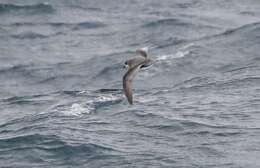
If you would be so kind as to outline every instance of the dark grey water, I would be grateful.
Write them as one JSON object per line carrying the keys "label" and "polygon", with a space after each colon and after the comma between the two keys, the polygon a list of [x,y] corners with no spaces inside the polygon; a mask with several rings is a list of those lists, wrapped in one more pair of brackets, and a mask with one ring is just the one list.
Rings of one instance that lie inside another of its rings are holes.
{"label": "dark grey water", "polygon": [[[53,0],[49,1],[31,0],[0,0],[0,167],[113,167],[169,167],[202,168],[214,167],[219,168],[256,168],[260,166],[260,0],[163,0],[130,0],[126,1],[110,0]],[[130,106],[122,93],[122,77],[125,72],[122,65],[126,60],[133,57],[136,49],[150,45],[149,56],[157,61],[151,68],[141,71],[134,81],[134,105]]]}

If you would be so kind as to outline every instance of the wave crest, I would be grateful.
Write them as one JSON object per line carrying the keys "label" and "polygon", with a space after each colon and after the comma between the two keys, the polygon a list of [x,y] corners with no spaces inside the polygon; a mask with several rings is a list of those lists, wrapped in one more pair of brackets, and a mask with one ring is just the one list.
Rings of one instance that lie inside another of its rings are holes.
{"label": "wave crest", "polygon": [[28,14],[40,14],[44,13],[48,14],[53,12],[56,10],[48,3],[38,3],[40,4],[24,5],[8,4],[0,4],[0,13],[17,12],[24,12]]}
{"label": "wave crest", "polygon": [[170,26],[187,26],[191,24],[189,23],[187,23],[182,21],[178,19],[172,18],[168,19],[162,19],[154,21],[152,21],[142,26],[148,28],[156,27],[167,26],[167,25]]}

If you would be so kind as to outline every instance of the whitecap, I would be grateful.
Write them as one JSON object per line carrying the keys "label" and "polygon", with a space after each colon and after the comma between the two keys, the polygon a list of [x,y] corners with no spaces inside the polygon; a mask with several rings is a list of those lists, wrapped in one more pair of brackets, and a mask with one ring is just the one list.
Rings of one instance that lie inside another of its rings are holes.
{"label": "whitecap", "polygon": [[194,46],[194,43],[189,43],[191,44],[188,44],[182,47],[182,49],[181,47],[179,51],[176,51],[178,52],[174,54],[162,55],[157,56],[156,61],[162,61],[167,60],[165,61],[172,59],[182,58],[189,55],[191,51],[188,49],[193,46]]}
{"label": "whitecap", "polygon": [[[86,101],[74,102],[69,103],[67,102],[59,104],[57,104],[50,108],[51,110],[52,111],[59,114],[67,116],[80,116],[86,114],[90,114],[94,112],[99,107],[104,105],[108,105],[120,102],[122,100],[122,96],[108,95],[102,94],[95,97],[94,97],[90,100]],[[84,91],[83,93],[85,93]]]}
{"label": "whitecap", "polygon": [[121,97],[113,95],[101,95],[95,99],[95,102],[107,102],[116,101],[120,99],[121,99]]}
{"label": "whitecap", "polygon": [[90,102],[86,104],[74,103],[70,106],[66,106],[62,108],[58,108],[54,111],[64,114],[62,115],[71,116],[79,116],[83,114],[90,114],[94,109],[94,107],[93,107],[91,102]]}
{"label": "whitecap", "polygon": [[93,109],[89,106],[83,106],[77,103],[76,103],[72,104],[72,105],[69,112],[71,113],[69,114],[75,115],[79,115],[84,113],[88,113],[88,115],[91,111]]}
{"label": "whitecap", "polygon": [[136,96],[136,101],[140,103],[149,104],[149,103],[156,102],[158,99],[155,97],[148,96],[150,97],[146,96],[141,96],[141,95],[137,97]]}
{"label": "whitecap", "polygon": [[181,58],[186,56],[191,53],[189,52],[191,51],[179,51],[176,53],[174,58]]}
{"label": "whitecap", "polygon": [[180,49],[184,50],[187,49],[195,45],[194,43],[190,43],[186,45],[185,45]]}
{"label": "whitecap", "polygon": [[90,91],[84,90],[79,92],[78,91],[78,95],[81,95],[90,94]]}
{"label": "whitecap", "polygon": [[188,50],[186,51],[178,51],[177,53],[173,54],[165,55],[161,55],[156,58],[156,61],[162,61],[167,60],[165,61],[172,59],[181,58],[186,56],[190,54],[190,51]]}

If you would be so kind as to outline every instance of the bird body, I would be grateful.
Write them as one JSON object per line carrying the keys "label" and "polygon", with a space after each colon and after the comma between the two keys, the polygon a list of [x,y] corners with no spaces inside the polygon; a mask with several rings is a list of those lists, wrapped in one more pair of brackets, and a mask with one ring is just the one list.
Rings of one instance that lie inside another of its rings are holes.
{"label": "bird body", "polygon": [[126,96],[129,103],[130,104],[132,105],[133,103],[133,93],[132,88],[133,90],[132,83],[132,82],[138,71],[142,68],[148,67],[148,66],[152,65],[152,60],[147,58],[147,48],[146,51],[143,47],[143,49],[139,49],[135,52],[139,54],[139,57],[134,58],[129,60],[125,62],[125,66],[129,67],[128,68],[128,70],[123,77],[123,88],[125,96]]}

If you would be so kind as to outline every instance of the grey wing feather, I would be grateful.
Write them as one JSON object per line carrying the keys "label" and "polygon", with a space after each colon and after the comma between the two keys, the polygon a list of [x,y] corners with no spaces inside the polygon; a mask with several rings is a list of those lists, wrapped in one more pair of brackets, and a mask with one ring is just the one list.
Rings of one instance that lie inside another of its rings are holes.
{"label": "grey wing feather", "polygon": [[126,80],[126,82],[125,80],[123,84],[124,90],[125,96],[126,96],[129,103],[130,104],[132,105],[133,104],[133,100],[132,87],[132,81]]}
{"label": "grey wing feather", "polygon": [[142,63],[137,64],[139,65],[134,66],[134,67],[129,69],[126,73],[123,78],[123,88],[125,96],[126,96],[129,103],[129,104],[133,104],[133,98],[132,85],[132,81],[135,76],[142,65]]}
{"label": "grey wing feather", "polygon": [[129,65],[129,69],[130,69],[143,62],[144,60],[145,62],[145,58],[141,57],[137,57],[139,58],[134,58],[127,61],[126,60],[128,67]]}

